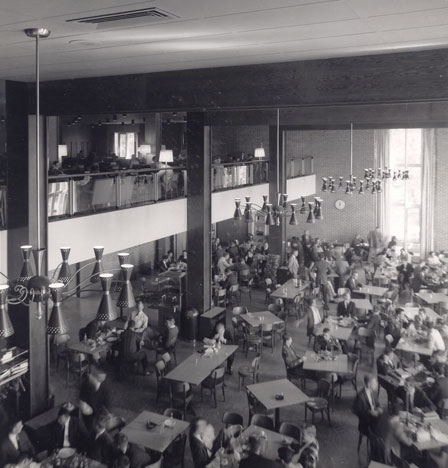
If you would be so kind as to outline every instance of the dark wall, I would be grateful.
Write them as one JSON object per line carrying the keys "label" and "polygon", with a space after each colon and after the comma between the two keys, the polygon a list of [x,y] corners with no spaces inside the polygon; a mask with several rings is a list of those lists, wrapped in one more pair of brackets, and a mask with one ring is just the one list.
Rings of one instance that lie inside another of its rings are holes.
{"label": "dark wall", "polygon": [[119,111],[166,110],[181,109],[199,110],[208,109],[331,105],[369,103],[425,101],[430,100],[444,100],[448,98],[448,49],[436,50],[283,63],[177,71],[148,74],[118,76],[55,81],[42,83],[42,109],[45,114],[89,113]]}

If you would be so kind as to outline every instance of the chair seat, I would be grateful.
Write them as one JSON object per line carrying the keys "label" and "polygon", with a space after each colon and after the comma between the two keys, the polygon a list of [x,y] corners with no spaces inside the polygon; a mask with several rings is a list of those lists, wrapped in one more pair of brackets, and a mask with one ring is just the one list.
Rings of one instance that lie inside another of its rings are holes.
{"label": "chair seat", "polygon": [[254,371],[252,367],[250,366],[243,366],[238,369],[238,374],[242,376],[250,376],[252,375]]}
{"label": "chair seat", "polygon": [[306,406],[312,411],[320,411],[327,408],[328,402],[323,398],[317,397],[313,397],[310,401],[306,402]]}

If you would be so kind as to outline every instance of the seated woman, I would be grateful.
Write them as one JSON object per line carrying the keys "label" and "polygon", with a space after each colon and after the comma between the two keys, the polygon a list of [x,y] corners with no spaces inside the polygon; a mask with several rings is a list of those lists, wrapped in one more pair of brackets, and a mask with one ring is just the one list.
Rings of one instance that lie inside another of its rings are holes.
{"label": "seated woman", "polygon": [[21,420],[15,420],[10,422],[3,438],[0,443],[0,466],[4,466],[8,464],[17,464],[24,458],[32,458],[35,454],[35,450],[25,431],[23,431],[23,424]]}

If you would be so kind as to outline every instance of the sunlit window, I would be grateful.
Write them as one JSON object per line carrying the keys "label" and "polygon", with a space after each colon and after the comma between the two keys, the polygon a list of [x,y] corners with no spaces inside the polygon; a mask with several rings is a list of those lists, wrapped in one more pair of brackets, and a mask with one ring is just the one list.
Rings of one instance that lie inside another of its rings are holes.
{"label": "sunlit window", "polygon": [[389,152],[390,166],[394,172],[409,170],[410,179],[405,181],[400,180],[388,182],[390,189],[389,195],[390,205],[388,212],[390,231],[391,235],[395,235],[402,244],[409,250],[419,252],[420,246],[422,183],[422,129],[394,129],[389,131]]}
{"label": "sunlit window", "polygon": [[132,132],[122,133],[114,132],[114,151],[117,156],[121,158],[130,159],[132,155],[136,154],[136,134]]}

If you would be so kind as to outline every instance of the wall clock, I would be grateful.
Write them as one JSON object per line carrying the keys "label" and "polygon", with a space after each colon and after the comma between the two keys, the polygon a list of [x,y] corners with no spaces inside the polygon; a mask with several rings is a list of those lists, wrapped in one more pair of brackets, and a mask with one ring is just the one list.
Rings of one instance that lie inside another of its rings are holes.
{"label": "wall clock", "polygon": [[338,199],[340,200],[336,200],[335,205],[336,209],[341,210],[343,210],[344,209],[346,204],[345,201]]}

